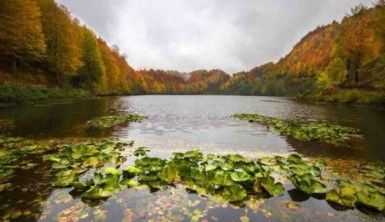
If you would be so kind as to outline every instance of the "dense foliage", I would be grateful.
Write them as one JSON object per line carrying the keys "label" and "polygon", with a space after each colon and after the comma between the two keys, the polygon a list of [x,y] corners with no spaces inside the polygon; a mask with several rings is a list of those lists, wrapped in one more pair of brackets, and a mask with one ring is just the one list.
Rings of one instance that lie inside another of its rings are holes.
{"label": "dense foliage", "polygon": [[[0,3],[0,69],[1,83],[11,82],[16,83],[20,82],[47,86],[74,87],[84,89],[98,94],[121,93],[129,93],[132,81],[128,80],[132,78],[137,78],[134,71],[127,63],[124,55],[120,54],[118,47],[110,47],[89,29],[81,24],[77,19],[72,18],[68,10],[63,6],[59,5],[53,0],[34,0],[18,1],[5,0]],[[29,75],[20,75],[20,73],[29,73],[34,72],[38,81],[31,80]]]}
{"label": "dense foliage", "polygon": [[384,2],[380,0],[372,7],[357,6],[340,23],[335,21],[328,25],[317,28],[309,33],[296,44],[291,52],[276,63],[268,63],[245,72],[236,73],[231,76],[220,70],[199,70],[188,73],[150,69],[135,71],[127,62],[125,56],[121,54],[117,46],[112,47],[73,17],[65,7],[57,4],[54,0],[4,0],[0,4],[0,83],[18,83],[40,85],[47,87],[56,86],[67,88],[80,88],[96,94],[231,94],[254,95],[293,96],[335,102],[344,102],[368,104],[384,104],[385,96],[385,9]]}

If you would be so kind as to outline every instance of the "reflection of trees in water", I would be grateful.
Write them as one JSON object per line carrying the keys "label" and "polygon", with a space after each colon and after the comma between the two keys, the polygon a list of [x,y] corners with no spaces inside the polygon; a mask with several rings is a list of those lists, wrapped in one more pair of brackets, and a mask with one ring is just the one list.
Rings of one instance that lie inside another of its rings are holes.
{"label": "reflection of trees in water", "polygon": [[18,170],[8,181],[4,181],[4,183],[11,182],[11,187],[1,192],[0,199],[0,218],[3,218],[7,214],[9,214],[9,219],[17,216],[18,221],[23,217],[23,221],[36,221],[42,213],[43,206],[52,192],[53,188],[50,183],[53,177],[54,176],[50,173],[51,165],[43,162],[38,156],[32,157],[39,164],[32,169],[24,170]]}
{"label": "reflection of trees in water", "polygon": [[301,141],[287,136],[286,140],[288,144],[292,147],[294,151],[305,156],[312,157],[319,157],[342,158],[351,159],[364,158],[368,155],[363,149],[357,148],[360,147],[356,145],[344,146],[339,146],[322,143],[314,141]]}
{"label": "reflection of trees in water", "polygon": [[[95,117],[110,114],[119,111],[121,106],[117,99],[112,97],[83,100],[61,104],[55,104],[43,106],[33,106],[35,105],[28,106],[5,109],[0,111],[0,116],[4,118],[14,119],[16,127],[13,133],[14,135],[39,137],[52,136],[77,136],[88,135],[89,131],[84,130],[78,126]],[[108,134],[103,134],[104,136]]]}

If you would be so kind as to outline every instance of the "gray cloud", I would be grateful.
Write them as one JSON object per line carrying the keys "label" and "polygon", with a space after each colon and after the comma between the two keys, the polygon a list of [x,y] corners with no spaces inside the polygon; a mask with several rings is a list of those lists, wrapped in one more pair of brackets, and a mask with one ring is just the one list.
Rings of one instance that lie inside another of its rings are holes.
{"label": "gray cloud", "polygon": [[149,68],[172,69],[183,71],[188,71],[205,68],[206,69],[219,68],[231,73],[243,70],[248,70],[253,67],[271,61],[276,61],[290,51],[293,46],[308,32],[318,26],[340,19],[348,12],[351,7],[360,3],[370,5],[373,0],[261,0],[257,1],[247,0],[197,0],[191,1],[183,0],[164,0],[160,1],[136,0],[56,0],[60,3],[68,7],[72,14],[77,17],[110,43],[117,44],[126,55],[130,64],[135,68]]}

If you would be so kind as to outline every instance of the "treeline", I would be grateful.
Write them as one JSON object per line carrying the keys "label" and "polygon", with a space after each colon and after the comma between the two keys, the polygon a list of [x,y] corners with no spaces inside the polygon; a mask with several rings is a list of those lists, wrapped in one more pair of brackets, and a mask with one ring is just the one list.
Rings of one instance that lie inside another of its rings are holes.
{"label": "treeline", "polygon": [[[230,94],[253,95],[294,96],[319,100],[360,103],[385,103],[385,0],[380,0],[372,7],[356,6],[340,23],[335,21],[331,24],[317,28],[308,34],[295,46],[291,52],[276,63],[268,63],[244,72],[236,73],[231,76],[221,70],[199,70],[188,73],[150,69],[135,71],[127,62],[125,57],[116,46],[110,46],[101,38],[70,15],[69,11],[63,6],[58,5],[54,0],[0,0],[0,102],[6,98],[13,100],[25,92],[18,90],[17,84],[33,86],[55,87],[54,94],[58,94],[58,88],[65,89],[73,95],[74,89],[101,95],[108,94]],[[29,90],[42,97],[51,97],[45,92],[29,87]]]}
{"label": "treeline", "polygon": [[177,71],[173,71],[155,70],[152,69],[148,70],[143,70],[137,71],[140,81],[138,82],[136,90],[133,91],[133,93],[138,94],[221,94],[220,87],[230,79],[230,75],[221,70],[216,69],[212,70],[198,70],[188,73],[181,73]]}
{"label": "treeline", "polygon": [[353,8],[350,14],[344,17],[341,23],[336,22],[316,29],[305,36],[293,49],[289,54],[276,63],[268,63],[246,72],[234,74],[232,78],[222,86],[222,92],[232,94],[269,95],[280,96],[298,96],[312,99],[342,102],[365,103],[385,103],[385,1],[380,0],[372,8],[367,8],[361,5]]}
{"label": "treeline", "polygon": [[0,80],[2,84],[9,83],[21,83],[57,86],[68,88],[72,87],[84,89],[99,94],[129,93],[132,87],[132,80],[135,76],[135,71],[127,64],[125,56],[121,54],[116,46],[110,48],[105,41],[97,36],[93,32],[71,16],[68,10],[63,6],[58,5],[54,0],[1,0],[0,5]]}

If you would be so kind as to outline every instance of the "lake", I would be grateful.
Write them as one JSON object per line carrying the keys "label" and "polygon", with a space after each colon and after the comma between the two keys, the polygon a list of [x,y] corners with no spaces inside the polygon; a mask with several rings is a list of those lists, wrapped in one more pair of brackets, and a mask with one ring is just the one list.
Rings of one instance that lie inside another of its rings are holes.
{"label": "lake", "polygon": [[[125,141],[134,140],[134,147],[146,146],[151,149],[150,155],[161,157],[168,157],[174,152],[199,148],[203,153],[227,154],[238,153],[251,158],[263,156],[279,155],[286,156],[292,153],[297,153],[304,157],[313,158],[326,158],[334,160],[342,160],[347,164],[362,161],[385,161],[385,111],[375,108],[341,105],[310,104],[298,102],[287,98],[250,96],[228,96],[206,95],[198,96],[180,95],[149,95],[143,96],[109,97],[54,104],[11,107],[0,109],[0,119],[12,119],[15,123],[15,128],[11,131],[11,135],[37,140],[58,139],[86,137],[115,137]],[[202,214],[201,221],[237,221],[248,218],[252,221],[328,221],[332,220],[353,221],[381,221],[385,219],[384,214],[355,209],[342,209],[314,197],[304,198],[293,189],[281,196],[262,200],[252,206],[235,206],[228,204],[221,204],[189,192],[178,186],[155,192],[147,190],[124,189],[106,200],[95,205],[88,204],[70,193],[70,188],[55,188],[50,185],[52,178],[48,164],[37,160],[37,166],[31,169],[21,171],[10,179],[13,189],[0,191],[0,218],[11,219],[3,216],[21,209],[23,215],[15,219],[22,221],[104,221],[146,221],[150,219],[154,221],[161,221],[165,219],[179,221],[190,221],[191,215],[185,211]],[[253,113],[290,120],[310,120],[327,121],[359,129],[363,135],[363,139],[343,147],[339,147],[313,142],[303,142],[274,133],[265,126],[237,120],[230,116],[236,113]],[[83,124],[92,118],[122,112],[132,112],[149,117],[144,121],[101,131],[92,131],[84,129]]]}

